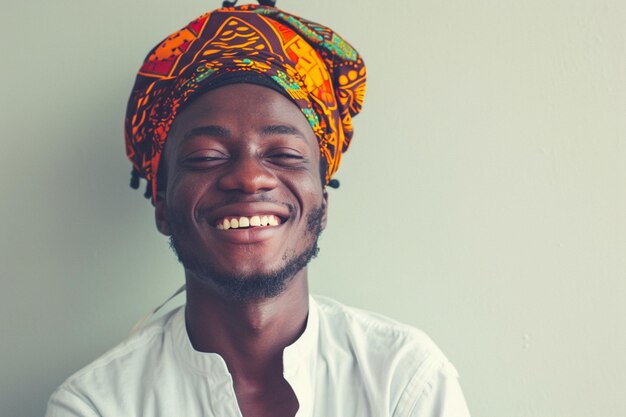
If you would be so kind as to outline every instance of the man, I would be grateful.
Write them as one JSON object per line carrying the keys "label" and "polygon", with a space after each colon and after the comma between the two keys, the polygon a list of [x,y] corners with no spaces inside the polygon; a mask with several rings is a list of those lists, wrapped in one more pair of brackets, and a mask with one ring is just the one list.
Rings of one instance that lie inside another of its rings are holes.
{"label": "man", "polygon": [[361,109],[365,84],[365,66],[356,51],[330,29],[267,6],[249,5],[222,9],[203,15],[153,49],[141,68],[129,102],[126,125],[127,152],[134,166],[132,184],[137,189],[140,177],[149,181],[146,195],[153,200],[157,229],[168,237],[186,273],[187,304],[144,327],[120,345],[66,381],[50,398],[47,416],[208,416],[281,417],[285,416],[366,417],[403,416],[469,416],[453,367],[424,333],[385,318],[350,308],[328,299],[308,296],[307,264],[317,253],[317,238],[326,225],[327,199],[326,186],[337,184],[331,179],[352,136],[351,118]]}

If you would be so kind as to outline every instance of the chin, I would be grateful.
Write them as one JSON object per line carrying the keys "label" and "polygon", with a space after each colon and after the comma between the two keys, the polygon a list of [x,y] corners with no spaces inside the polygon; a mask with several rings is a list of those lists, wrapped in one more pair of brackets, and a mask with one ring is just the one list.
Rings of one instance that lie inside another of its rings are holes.
{"label": "chin", "polygon": [[[308,264],[318,254],[317,238],[312,245],[305,251],[298,256],[293,256],[280,268],[270,271],[260,271],[256,270],[248,272],[240,271],[219,271],[208,263],[199,265],[186,259],[181,259],[180,253],[177,252],[179,259],[189,274],[207,288],[216,291],[224,298],[235,301],[247,301],[277,297],[287,289],[290,283]],[[172,247],[176,248],[174,242]]]}
{"label": "chin", "polygon": [[309,242],[298,251],[292,250],[283,256],[281,265],[269,270],[258,270],[258,265],[268,265],[257,258],[246,267],[235,270],[218,267],[219,262],[194,253],[194,249],[182,244],[184,239],[176,228],[173,228],[170,238],[170,246],[189,275],[208,288],[217,291],[223,298],[242,301],[275,297],[281,294],[287,289],[289,284],[308,264],[319,253],[318,240],[322,230],[322,207],[312,212],[307,219],[307,230],[303,238]]}

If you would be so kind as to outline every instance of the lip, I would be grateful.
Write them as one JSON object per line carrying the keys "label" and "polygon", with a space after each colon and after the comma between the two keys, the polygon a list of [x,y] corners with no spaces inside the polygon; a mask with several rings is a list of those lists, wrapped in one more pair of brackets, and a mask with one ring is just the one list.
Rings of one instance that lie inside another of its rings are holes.
{"label": "lip", "polygon": [[274,215],[281,218],[284,222],[288,220],[290,216],[290,211],[287,205],[265,202],[252,202],[248,203],[235,203],[222,206],[207,213],[203,217],[213,226],[217,220],[227,217],[250,217],[256,215]]}
{"label": "lip", "polygon": [[[283,230],[291,215],[289,208],[286,204],[273,203],[267,202],[245,202],[239,203],[228,204],[203,214],[201,221],[206,223],[210,226],[212,231],[218,239],[230,244],[251,244],[258,243],[273,238]],[[250,217],[256,215],[274,215],[281,218],[282,222],[278,226],[264,227],[254,227],[238,229],[218,230],[215,226],[217,220],[226,217]]]}
{"label": "lip", "polygon": [[237,245],[249,245],[263,242],[272,239],[282,232],[284,227],[284,223],[278,226],[266,227],[258,227],[239,229],[220,230],[213,228],[216,238],[226,243]]}

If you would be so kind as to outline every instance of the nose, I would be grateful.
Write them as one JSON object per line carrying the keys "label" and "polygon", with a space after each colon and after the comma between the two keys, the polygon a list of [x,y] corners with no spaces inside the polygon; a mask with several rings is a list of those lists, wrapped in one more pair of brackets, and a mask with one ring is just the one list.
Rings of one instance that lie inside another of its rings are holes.
{"label": "nose", "polygon": [[225,172],[219,180],[218,184],[221,189],[225,191],[238,191],[248,194],[253,194],[268,191],[275,188],[278,184],[278,180],[274,173],[264,165],[261,159],[255,155],[245,155],[239,157],[231,162],[229,169]]}

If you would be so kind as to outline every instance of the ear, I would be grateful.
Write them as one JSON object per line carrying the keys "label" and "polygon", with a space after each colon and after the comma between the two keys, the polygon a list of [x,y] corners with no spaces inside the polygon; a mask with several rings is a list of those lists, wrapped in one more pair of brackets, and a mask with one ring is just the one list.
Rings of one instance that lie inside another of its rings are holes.
{"label": "ear", "polygon": [[327,223],[328,203],[328,194],[326,189],[324,189],[323,192],[323,198],[322,205],[323,213],[321,223],[322,229],[323,231],[326,227]]}
{"label": "ear", "polygon": [[156,226],[160,233],[166,236],[171,236],[171,231],[167,209],[167,206],[165,197],[164,192],[158,192],[155,201],[155,220]]}

